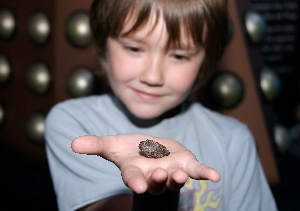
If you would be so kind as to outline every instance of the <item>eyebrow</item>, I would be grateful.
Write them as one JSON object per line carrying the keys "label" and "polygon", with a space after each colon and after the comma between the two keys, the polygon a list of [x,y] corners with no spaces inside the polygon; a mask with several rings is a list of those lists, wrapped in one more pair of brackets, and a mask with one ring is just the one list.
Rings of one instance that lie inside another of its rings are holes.
{"label": "eyebrow", "polygon": [[116,39],[121,40],[127,39],[139,42],[144,42],[142,37],[138,38],[140,37],[129,35],[121,35]]}
{"label": "eyebrow", "polygon": [[[189,51],[189,50],[198,52],[201,51],[202,47],[201,46],[191,45],[187,44],[189,43],[182,43],[182,42],[177,45],[171,43],[168,47],[168,50],[178,50]],[[126,34],[121,34],[117,39],[122,41],[127,39],[131,40],[135,42],[139,42],[144,44],[147,42],[145,42],[143,37],[137,36],[133,34],[128,34],[124,33]]]}
{"label": "eyebrow", "polygon": [[194,51],[198,52],[202,50],[203,48],[202,46],[192,45],[190,45],[186,43],[180,43],[177,45],[170,44],[169,49],[176,50],[190,51]]}

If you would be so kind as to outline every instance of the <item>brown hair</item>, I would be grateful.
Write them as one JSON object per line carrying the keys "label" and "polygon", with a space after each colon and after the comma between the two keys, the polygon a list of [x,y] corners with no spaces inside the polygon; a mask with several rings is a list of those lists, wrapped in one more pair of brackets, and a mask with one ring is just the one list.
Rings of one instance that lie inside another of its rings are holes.
{"label": "brown hair", "polygon": [[[173,44],[180,45],[182,29],[191,37],[195,45],[200,45],[204,46],[206,53],[205,59],[202,65],[195,83],[194,88],[200,87],[214,67],[221,56],[226,43],[228,30],[227,4],[227,0],[95,0],[92,5],[90,15],[90,19],[91,29],[94,40],[97,53],[99,55],[100,63],[104,73],[106,58],[106,41],[109,36],[115,38],[119,36],[123,28],[124,23],[130,15],[136,15],[136,21],[131,30],[126,33],[134,32],[145,24],[149,19],[151,12],[155,12],[158,16],[162,11],[166,25],[167,31],[169,35],[169,40],[168,45]],[[203,36],[204,23],[207,28],[207,33]]]}

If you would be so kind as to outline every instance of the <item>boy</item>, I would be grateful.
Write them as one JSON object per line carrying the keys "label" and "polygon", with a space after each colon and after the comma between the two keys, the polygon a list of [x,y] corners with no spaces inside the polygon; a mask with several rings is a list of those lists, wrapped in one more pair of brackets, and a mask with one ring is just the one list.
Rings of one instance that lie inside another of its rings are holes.
{"label": "boy", "polygon": [[[211,111],[196,102],[189,102],[187,98],[191,91],[199,88],[221,55],[227,38],[227,19],[226,0],[94,0],[91,11],[91,26],[101,66],[105,72],[113,93],[100,96],[94,96],[66,101],[55,106],[48,115],[46,123],[47,155],[60,210],[152,210],[203,210],[211,208],[217,210],[276,210],[275,204],[258,159],[253,138],[246,126],[238,121]],[[163,145],[170,151],[169,155],[162,158],[146,158],[140,152],[138,145],[147,138]],[[72,143],[72,150],[70,149],[71,141],[77,137]],[[201,162],[212,167],[204,166]],[[83,136],[87,134],[94,136]]]}

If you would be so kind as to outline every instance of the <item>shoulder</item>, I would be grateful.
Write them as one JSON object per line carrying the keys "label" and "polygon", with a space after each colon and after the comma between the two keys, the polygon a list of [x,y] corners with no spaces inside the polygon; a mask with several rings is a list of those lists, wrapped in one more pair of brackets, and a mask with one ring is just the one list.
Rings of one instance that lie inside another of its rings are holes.
{"label": "shoulder", "polygon": [[51,112],[59,109],[66,110],[72,110],[77,111],[78,109],[83,110],[87,110],[94,107],[99,107],[99,105],[104,104],[106,104],[112,101],[112,96],[107,94],[103,95],[96,96],[96,95],[85,97],[69,99],[65,101],[60,102],[54,106],[51,110]]}
{"label": "shoulder", "polygon": [[197,126],[199,132],[202,138],[208,140],[211,144],[220,146],[223,150],[228,152],[237,153],[241,148],[246,147],[250,149],[255,148],[255,142],[252,134],[247,125],[239,120],[230,116],[224,115],[218,112],[209,109],[205,107],[198,103],[193,103],[190,108],[191,112],[190,118],[193,124]]}
{"label": "shoulder", "polygon": [[53,106],[49,113],[47,114],[46,121],[46,127],[49,128],[49,126],[54,127],[58,127],[65,124],[69,125],[72,124],[88,124],[93,121],[97,116],[100,120],[102,116],[108,115],[108,108],[112,109],[112,102],[113,100],[111,95],[102,95],[98,96],[91,96],[80,98],[70,99],[59,103]]}
{"label": "shoulder", "polygon": [[76,115],[87,114],[88,112],[92,112],[96,110],[100,110],[104,108],[109,104],[110,104],[112,100],[110,95],[101,95],[99,96],[91,96],[79,98],[69,99],[65,101],[60,102],[53,106],[50,111],[47,118],[57,114],[61,115],[62,114],[67,114],[75,116]]}
{"label": "shoulder", "polygon": [[222,114],[218,112],[205,107],[199,103],[195,102],[190,105],[191,115],[193,115],[195,120],[201,122],[201,126],[202,126],[206,128],[211,128],[216,129],[216,133],[218,133],[218,131],[222,134],[226,133],[226,131],[236,130],[240,130],[247,131],[248,129],[247,125],[239,120],[233,117],[226,115]]}

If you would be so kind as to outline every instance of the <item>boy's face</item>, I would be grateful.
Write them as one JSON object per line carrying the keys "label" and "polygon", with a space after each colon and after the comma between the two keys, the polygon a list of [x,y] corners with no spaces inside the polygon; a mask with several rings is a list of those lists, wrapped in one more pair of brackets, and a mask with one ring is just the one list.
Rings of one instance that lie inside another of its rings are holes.
{"label": "boy's face", "polygon": [[[148,119],[155,118],[161,115],[180,104],[188,95],[196,78],[205,56],[204,48],[198,46],[194,46],[187,36],[182,35],[181,42],[183,48],[170,48],[166,50],[168,36],[163,18],[159,18],[154,28],[155,17],[151,17],[146,25],[135,32],[125,36],[121,36],[116,39],[109,37],[107,41],[108,77],[112,90],[132,114],[139,118]],[[132,21],[128,20],[123,29],[123,33],[128,31],[132,25]]]}

